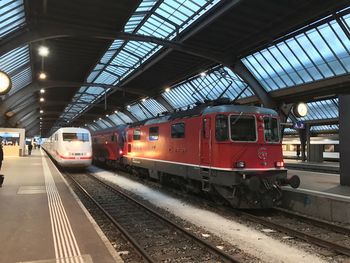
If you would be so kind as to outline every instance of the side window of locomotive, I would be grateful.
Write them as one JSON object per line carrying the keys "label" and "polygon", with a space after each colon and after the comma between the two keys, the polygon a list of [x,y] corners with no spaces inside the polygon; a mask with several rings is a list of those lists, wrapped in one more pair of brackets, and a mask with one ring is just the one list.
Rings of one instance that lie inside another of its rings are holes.
{"label": "side window of locomotive", "polygon": [[185,136],[185,124],[183,123],[177,123],[172,125],[171,126],[171,138],[184,138]]}
{"label": "side window of locomotive", "polygon": [[215,135],[217,141],[224,141],[228,140],[228,117],[225,115],[220,114],[216,116]]}
{"label": "side window of locomotive", "polygon": [[150,127],[149,130],[149,140],[152,141],[158,140],[159,136],[159,127]]}
{"label": "side window of locomotive", "polygon": [[256,122],[254,116],[240,115],[231,115],[230,118],[231,135],[231,139],[234,141],[256,141],[257,138],[256,133]]}
{"label": "side window of locomotive", "polygon": [[264,117],[264,137],[266,142],[279,142],[280,140],[279,135],[279,131],[278,122],[276,118],[266,117]]}
{"label": "side window of locomotive", "polygon": [[133,138],[133,140],[140,140],[141,138],[141,130],[139,129],[134,129]]}

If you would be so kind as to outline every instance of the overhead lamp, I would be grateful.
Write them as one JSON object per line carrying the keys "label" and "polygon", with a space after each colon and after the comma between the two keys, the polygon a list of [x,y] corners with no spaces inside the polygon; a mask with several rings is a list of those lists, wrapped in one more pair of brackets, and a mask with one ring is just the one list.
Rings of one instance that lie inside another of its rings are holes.
{"label": "overhead lamp", "polygon": [[101,116],[99,119],[100,120],[102,120]]}
{"label": "overhead lamp", "polygon": [[40,98],[40,102],[44,102],[45,99],[42,97]]}
{"label": "overhead lamp", "polygon": [[40,117],[40,120],[42,120],[42,117]]}
{"label": "overhead lamp", "polygon": [[42,94],[46,92],[45,91],[44,89],[40,89],[40,93]]}
{"label": "overhead lamp", "polygon": [[42,110],[40,110],[40,114],[43,114],[45,112]]}
{"label": "overhead lamp", "polygon": [[104,115],[107,117],[109,117],[109,114]]}
{"label": "overhead lamp", "polygon": [[147,100],[144,98],[143,97],[142,102],[145,102]]}
{"label": "overhead lamp", "polygon": [[93,120],[94,124],[96,121],[97,120]]}
{"label": "overhead lamp", "polygon": [[38,50],[39,55],[43,57],[47,57],[49,53],[49,51],[48,47],[44,46],[40,46]]}
{"label": "overhead lamp", "polygon": [[115,109],[114,113],[118,113],[117,109],[116,111]]}
{"label": "overhead lamp", "polygon": [[10,77],[9,76],[9,75],[2,71],[0,71],[0,95],[3,95],[9,92],[12,87],[12,82]]}
{"label": "overhead lamp", "polygon": [[42,72],[39,74],[39,79],[43,80],[47,78],[47,77],[46,73]]}
{"label": "overhead lamp", "polygon": [[293,107],[293,112],[296,117],[305,117],[307,115],[308,111],[308,107],[306,103],[300,102],[296,104]]}
{"label": "overhead lamp", "polygon": [[208,74],[205,72],[201,72],[200,75],[202,77],[204,77]]}
{"label": "overhead lamp", "polygon": [[132,106],[128,105],[127,104],[127,108],[130,108]]}
{"label": "overhead lamp", "polygon": [[169,91],[171,90],[170,87],[168,87],[164,90],[167,92],[171,92]]}

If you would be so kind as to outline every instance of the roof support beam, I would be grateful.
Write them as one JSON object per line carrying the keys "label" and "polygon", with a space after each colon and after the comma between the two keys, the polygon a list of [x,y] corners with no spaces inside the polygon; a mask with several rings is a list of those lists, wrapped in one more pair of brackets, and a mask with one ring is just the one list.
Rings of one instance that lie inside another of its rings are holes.
{"label": "roof support beam", "polygon": [[38,107],[39,109],[38,105],[34,104],[26,108],[9,119],[9,123],[13,126],[17,126],[19,121],[28,114],[34,111],[37,111]]}

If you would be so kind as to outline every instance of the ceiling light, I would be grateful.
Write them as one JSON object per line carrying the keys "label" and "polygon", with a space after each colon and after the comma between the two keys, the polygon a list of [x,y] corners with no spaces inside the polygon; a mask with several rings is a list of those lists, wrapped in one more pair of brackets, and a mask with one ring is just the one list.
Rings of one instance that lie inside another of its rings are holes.
{"label": "ceiling light", "polygon": [[100,120],[102,120],[101,116],[99,119]]}
{"label": "ceiling light", "polygon": [[40,102],[44,102],[45,99],[42,97],[40,98]]}
{"label": "ceiling light", "polygon": [[46,92],[45,91],[44,89],[40,89],[40,93],[42,94]]}
{"label": "ceiling light", "polygon": [[42,71],[39,75],[39,79],[43,80],[47,78],[47,75],[43,72]]}
{"label": "ceiling light", "polygon": [[96,120],[95,120],[92,122],[96,122]]}
{"label": "ceiling light", "polygon": [[40,110],[40,114],[43,114],[45,112],[42,110]]}
{"label": "ceiling light", "polygon": [[115,109],[114,113],[118,113],[117,109],[116,111]]}
{"label": "ceiling light", "polygon": [[130,108],[132,106],[128,105],[127,104],[127,108]]}
{"label": "ceiling light", "polygon": [[170,92],[170,87],[168,87],[164,90],[167,92]]}
{"label": "ceiling light", "polygon": [[12,83],[10,78],[9,75],[4,72],[0,71],[0,95],[8,93],[12,86]]}
{"label": "ceiling light", "polygon": [[47,57],[49,53],[49,51],[48,47],[44,46],[40,46],[38,50],[39,55],[43,57]]}
{"label": "ceiling light", "polygon": [[104,116],[109,117],[109,115],[107,114]]}
{"label": "ceiling light", "polygon": [[40,120],[42,120],[42,117],[40,117]]}
{"label": "ceiling light", "polygon": [[201,72],[200,75],[202,77],[204,77],[208,74],[205,72]]}
{"label": "ceiling light", "polygon": [[143,97],[142,102],[145,102],[147,100],[144,98]]}

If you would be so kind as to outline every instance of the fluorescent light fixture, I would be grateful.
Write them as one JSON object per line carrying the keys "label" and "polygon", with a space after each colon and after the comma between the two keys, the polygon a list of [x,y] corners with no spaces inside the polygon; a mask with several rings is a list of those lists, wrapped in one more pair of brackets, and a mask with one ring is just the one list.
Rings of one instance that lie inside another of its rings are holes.
{"label": "fluorescent light fixture", "polygon": [[46,92],[45,91],[44,89],[40,89],[40,93],[42,94]]}
{"label": "fluorescent light fixture", "polygon": [[44,102],[45,99],[42,97],[40,98],[40,102]]}
{"label": "fluorescent light fixture", "polygon": [[39,55],[43,57],[47,57],[49,53],[49,51],[48,47],[44,46],[40,46],[38,50]]}
{"label": "fluorescent light fixture", "polygon": [[39,79],[43,80],[47,78],[47,75],[43,72],[42,71],[39,75]]}

